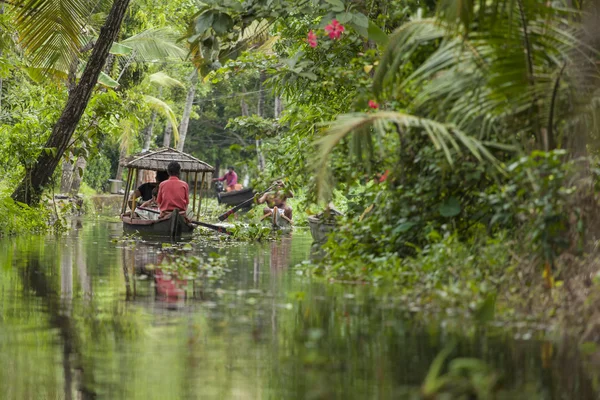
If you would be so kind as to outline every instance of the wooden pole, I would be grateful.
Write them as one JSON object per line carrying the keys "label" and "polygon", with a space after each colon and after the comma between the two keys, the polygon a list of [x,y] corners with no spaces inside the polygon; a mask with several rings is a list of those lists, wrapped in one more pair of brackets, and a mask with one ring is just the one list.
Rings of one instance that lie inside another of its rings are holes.
{"label": "wooden pole", "polygon": [[[197,189],[198,177],[198,173],[199,172],[195,171],[194,178],[194,195],[193,199],[192,212],[195,213],[196,211],[196,205]],[[196,214],[196,218],[198,218],[197,212]]]}
{"label": "wooden pole", "polygon": [[132,175],[132,170],[128,169],[127,181],[124,195],[122,205],[121,214],[124,214],[126,210],[128,196],[130,188]]}
{"label": "wooden pole", "polygon": [[197,218],[199,218],[200,210],[201,210],[202,196],[202,190],[204,187],[205,182],[206,172],[202,172],[202,178],[200,189],[200,194],[198,202]]}
{"label": "wooden pole", "polygon": [[[135,218],[135,214],[134,211],[136,207],[135,208],[135,203],[136,199],[135,196],[136,195],[132,196],[131,207],[131,218],[133,219]],[[139,178],[139,170],[137,169],[135,169],[136,179],[136,183]]]}

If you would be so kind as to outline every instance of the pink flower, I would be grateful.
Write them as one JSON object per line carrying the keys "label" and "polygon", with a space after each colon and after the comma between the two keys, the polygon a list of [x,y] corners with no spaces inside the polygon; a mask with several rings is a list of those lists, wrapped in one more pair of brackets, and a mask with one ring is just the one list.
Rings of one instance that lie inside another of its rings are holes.
{"label": "pink flower", "polygon": [[317,47],[317,37],[315,33],[312,30],[308,32],[307,40],[310,46],[313,48]]}
{"label": "pink flower", "polygon": [[373,100],[369,100],[368,104],[371,109],[377,109],[379,108],[379,104]]}
{"label": "pink flower", "polygon": [[336,19],[333,19],[331,23],[324,28],[325,30],[328,34],[331,39],[339,39],[341,35],[344,31],[345,30],[344,26],[339,23]]}

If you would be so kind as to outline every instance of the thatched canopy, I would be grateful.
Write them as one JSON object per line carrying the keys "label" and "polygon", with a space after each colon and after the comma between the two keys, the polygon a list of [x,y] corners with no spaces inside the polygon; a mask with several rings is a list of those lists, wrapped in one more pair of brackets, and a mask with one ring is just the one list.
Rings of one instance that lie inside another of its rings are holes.
{"label": "thatched canopy", "polygon": [[214,168],[208,164],[190,155],[172,148],[161,148],[156,150],[143,152],[129,157],[121,162],[121,165],[127,168],[132,168],[157,171],[160,170],[166,170],[169,163],[175,161],[181,165],[181,170],[185,172],[214,172]]}

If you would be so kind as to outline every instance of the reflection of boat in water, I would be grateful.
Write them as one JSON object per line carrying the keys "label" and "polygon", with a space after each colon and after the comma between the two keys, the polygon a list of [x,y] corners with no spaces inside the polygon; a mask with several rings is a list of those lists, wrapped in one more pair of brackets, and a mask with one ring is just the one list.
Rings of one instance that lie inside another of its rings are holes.
{"label": "reflection of boat in water", "polygon": [[123,228],[124,232],[136,232],[145,236],[161,236],[165,237],[178,238],[191,235],[195,225],[188,224],[183,216],[178,213],[172,212],[170,217],[157,220],[149,220],[136,218],[132,218],[127,216],[122,216]]}
{"label": "reflection of boat in water", "polygon": [[[228,192],[218,192],[217,195],[218,202],[221,204],[227,204],[225,205],[235,206],[240,204],[254,197],[255,193],[252,188],[246,188],[240,190]],[[253,205],[250,201],[247,207],[248,209]]]}

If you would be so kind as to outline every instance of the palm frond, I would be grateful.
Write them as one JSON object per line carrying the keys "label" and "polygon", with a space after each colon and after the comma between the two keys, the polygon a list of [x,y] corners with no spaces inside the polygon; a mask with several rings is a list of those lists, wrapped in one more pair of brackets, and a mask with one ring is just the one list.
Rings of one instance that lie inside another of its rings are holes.
{"label": "palm frond", "polygon": [[74,60],[78,57],[83,41],[84,30],[89,11],[93,7],[88,0],[17,0],[14,4],[13,10],[15,14],[15,25],[19,35],[19,41],[28,56],[32,66],[37,68],[67,71]]}
{"label": "palm frond", "polygon": [[176,87],[185,88],[185,85],[180,81],[176,79],[171,77],[165,73],[160,71],[150,75],[149,78],[150,82],[158,86],[162,87],[171,88]]}
{"label": "palm frond", "polygon": [[172,30],[168,28],[152,28],[138,34],[130,37],[120,42],[120,43],[133,49],[134,58],[138,61],[151,61],[170,58],[182,59],[186,57],[188,51],[177,43],[177,34]]}
{"label": "palm frond", "polygon": [[399,130],[400,135],[418,134],[427,136],[436,149],[444,153],[449,164],[453,164],[452,149],[459,152],[465,148],[480,161],[486,160],[498,166],[498,162],[482,143],[453,126],[428,119],[400,112],[388,111],[381,111],[374,113],[358,113],[341,115],[327,130],[324,136],[315,141],[318,148],[314,162],[316,173],[317,190],[321,199],[327,200],[331,193],[331,177],[329,171],[329,158],[335,147],[345,138],[351,134],[370,135],[373,128],[382,136],[387,128],[393,123]]}
{"label": "palm frond", "polygon": [[144,99],[148,105],[164,115],[171,124],[174,141],[174,147],[176,147],[179,140],[178,124],[176,116],[173,110],[168,104],[161,100],[153,96],[148,95],[144,95]]}

